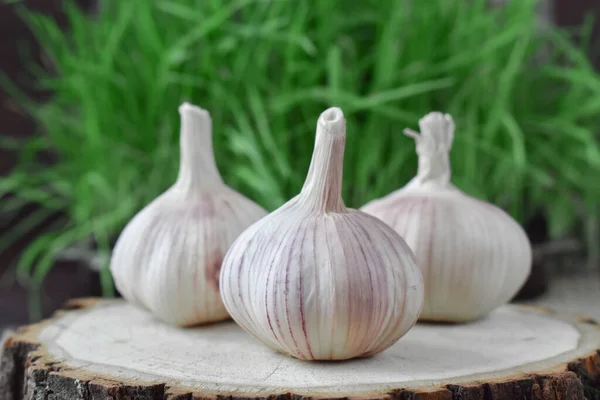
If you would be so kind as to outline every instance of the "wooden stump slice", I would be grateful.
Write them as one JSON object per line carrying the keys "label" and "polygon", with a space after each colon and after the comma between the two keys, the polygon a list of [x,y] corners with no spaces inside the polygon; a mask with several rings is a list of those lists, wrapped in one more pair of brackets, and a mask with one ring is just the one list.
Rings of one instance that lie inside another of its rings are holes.
{"label": "wooden stump slice", "polygon": [[22,328],[6,341],[0,365],[0,400],[35,399],[205,399],[228,398],[232,399],[375,398],[398,399],[567,399],[600,398],[600,328],[593,320],[556,314],[547,310],[510,305],[500,308],[484,319],[468,324],[419,324],[387,351],[373,357],[342,362],[313,362],[301,361],[272,351],[262,345],[231,321],[189,329],[181,329],[165,325],[125,302],[88,299],[70,302],[67,308],[44,322]]}

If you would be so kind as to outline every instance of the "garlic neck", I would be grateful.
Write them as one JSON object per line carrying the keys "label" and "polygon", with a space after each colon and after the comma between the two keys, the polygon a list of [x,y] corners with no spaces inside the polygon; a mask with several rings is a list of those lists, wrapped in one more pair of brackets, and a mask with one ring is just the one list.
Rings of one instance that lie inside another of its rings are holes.
{"label": "garlic neck", "polygon": [[449,157],[449,153],[451,149],[454,135],[454,123],[450,115],[437,112],[433,112],[428,114],[419,121],[420,134],[407,128],[404,132],[407,136],[414,138],[416,142],[416,151],[419,157],[417,174],[410,184],[414,187],[419,186],[425,186],[445,188],[451,186],[450,182],[451,178],[451,169]]}
{"label": "garlic neck", "polygon": [[451,176],[451,170],[448,153],[444,153],[433,157],[425,155],[420,155],[418,163],[418,171],[414,180],[422,185],[429,185],[433,186],[446,187],[450,184]]}
{"label": "garlic neck", "polygon": [[215,162],[212,144],[212,123],[210,115],[207,111],[188,103],[183,103],[179,108],[181,120],[180,141],[180,166],[176,186],[183,189],[194,190],[223,184],[223,182]]}
{"label": "garlic neck", "polygon": [[342,110],[336,107],[332,107],[323,112],[319,118],[317,125],[315,144],[312,158],[307,177],[299,197],[300,203],[314,211],[327,213],[332,212],[343,212],[345,208],[341,194],[342,187],[343,167],[346,133],[346,122]]}

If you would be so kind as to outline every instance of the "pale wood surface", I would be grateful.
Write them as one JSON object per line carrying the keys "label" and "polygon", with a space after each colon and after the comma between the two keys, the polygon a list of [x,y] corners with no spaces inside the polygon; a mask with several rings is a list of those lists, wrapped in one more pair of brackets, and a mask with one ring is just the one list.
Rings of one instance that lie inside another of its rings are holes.
{"label": "pale wood surface", "polygon": [[[355,397],[383,398],[418,394],[423,398],[444,398],[467,399],[485,395],[489,398],[552,398],[558,395],[576,399],[584,397],[584,391],[600,394],[600,328],[592,322],[558,315],[537,309],[506,306],[475,323],[459,325],[419,324],[389,350],[372,358],[334,363],[300,361],[267,349],[231,322],[190,329],[169,327],[155,320],[147,314],[121,301],[89,301],[73,305],[81,309],[68,311],[45,323],[28,327],[8,341],[8,354],[3,361],[13,361],[12,369],[0,368],[0,385],[19,380],[19,368],[24,368],[25,359],[30,358],[31,367],[23,372],[27,394],[48,392],[65,394],[62,398],[125,398],[125,394],[149,389],[154,398],[191,399],[192,394],[205,397],[228,395],[237,398],[262,398],[274,395],[326,398]],[[21,398],[1,395],[1,400]]]}
{"label": "pale wood surface", "polygon": [[72,313],[61,318],[41,331],[37,338],[48,347],[50,355],[55,359],[77,365],[86,365],[95,372],[126,377],[132,379],[143,378],[142,373],[161,375],[199,390],[255,391],[262,395],[269,394],[268,387],[284,387],[295,392],[340,390],[351,391],[361,388],[383,385],[402,386],[417,381],[446,379],[499,371],[558,356],[562,353],[576,351],[581,334],[572,324],[545,316],[508,307],[495,311],[489,318],[467,325],[416,325],[406,336],[387,351],[375,357],[342,363],[318,363],[302,362],[288,356],[273,352],[257,341],[232,322],[185,330],[167,326],[156,321],[148,314],[124,303],[118,303],[99,306],[82,313]]}

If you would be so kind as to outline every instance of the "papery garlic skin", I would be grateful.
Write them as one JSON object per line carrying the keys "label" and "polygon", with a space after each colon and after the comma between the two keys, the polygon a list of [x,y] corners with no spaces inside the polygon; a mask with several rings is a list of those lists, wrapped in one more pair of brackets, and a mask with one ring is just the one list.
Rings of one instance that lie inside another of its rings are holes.
{"label": "papery garlic skin", "polygon": [[342,169],[345,140],[345,119],[340,108],[330,108],[319,117],[313,158],[305,184],[300,194],[249,228],[234,242],[223,262],[220,284],[224,304],[235,321],[264,344],[277,351],[305,360],[340,360],[373,355],[391,346],[413,326],[417,319],[423,303],[423,283],[421,273],[409,248],[399,235],[379,220],[357,210],[346,208],[341,198]]}
{"label": "papery garlic skin", "polygon": [[420,319],[425,320],[452,322],[466,322],[482,317],[494,309],[512,299],[525,282],[530,273],[532,258],[531,244],[523,228],[510,216],[500,208],[467,195],[450,183],[450,171],[449,154],[454,133],[454,122],[448,114],[431,113],[420,120],[421,135],[409,130],[405,133],[417,140],[417,152],[419,156],[419,173],[406,186],[382,198],[367,204],[360,209],[380,219],[388,224],[404,238],[414,252],[422,270],[425,286],[425,300]]}
{"label": "papery garlic skin", "polygon": [[121,233],[113,250],[110,267],[117,288],[126,300],[149,311],[158,318],[170,324],[184,326],[213,322],[230,318],[219,294],[219,276],[222,260],[230,246],[242,231],[265,215],[265,210],[224,184],[217,169],[212,151],[212,124],[208,112],[185,102],[179,109],[182,121],[181,134],[181,163],[177,182],[134,216]]}

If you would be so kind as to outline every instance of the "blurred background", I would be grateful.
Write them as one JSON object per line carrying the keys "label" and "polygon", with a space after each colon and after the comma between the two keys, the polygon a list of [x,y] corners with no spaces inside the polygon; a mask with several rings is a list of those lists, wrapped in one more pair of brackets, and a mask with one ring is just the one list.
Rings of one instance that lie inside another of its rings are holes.
{"label": "blurred background", "polygon": [[506,210],[524,226],[534,246],[534,272],[514,301],[548,305],[559,310],[600,317],[600,61],[598,57],[600,4],[597,0],[426,0],[293,0],[78,0],[0,1],[0,211],[0,329],[40,320],[72,296],[117,296],[107,266],[111,248],[124,225],[140,209],[174,182],[179,162],[179,104],[187,100],[208,109],[213,117],[215,157],[225,182],[272,211],[298,192],[304,180],[312,151],[316,117],[330,105],[342,106],[349,123],[344,175],[345,204],[357,208],[404,185],[417,172],[414,142],[401,134],[405,127],[417,128],[418,119],[432,109],[451,113],[457,126],[452,158],[454,184],[469,194],[494,203]]}

